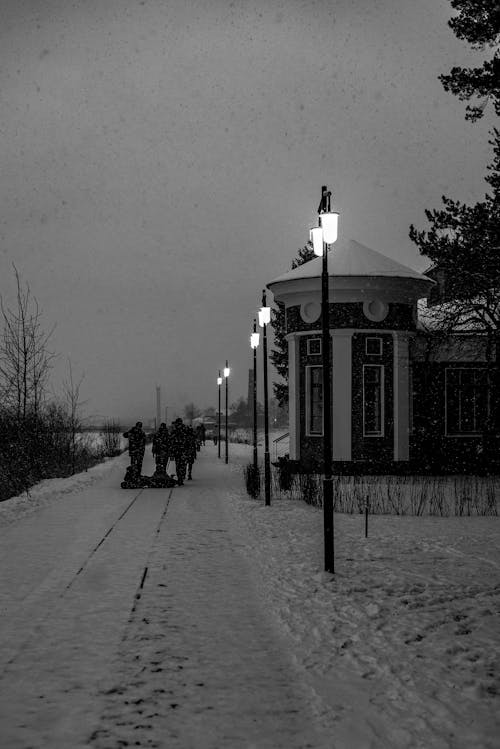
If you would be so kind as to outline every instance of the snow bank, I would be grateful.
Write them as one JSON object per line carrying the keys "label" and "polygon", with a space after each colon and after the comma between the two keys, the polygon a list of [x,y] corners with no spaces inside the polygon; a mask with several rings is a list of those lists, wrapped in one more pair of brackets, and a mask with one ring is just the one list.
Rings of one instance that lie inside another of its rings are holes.
{"label": "snow bank", "polygon": [[46,479],[33,486],[25,493],[8,499],[0,503],[0,526],[10,523],[36,511],[41,507],[59,500],[65,495],[82,490],[109,473],[117,466],[121,466],[124,474],[126,464],[128,464],[128,454],[112,458],[106,458],[103,463],[96,464],[84,472],[69,477]]}

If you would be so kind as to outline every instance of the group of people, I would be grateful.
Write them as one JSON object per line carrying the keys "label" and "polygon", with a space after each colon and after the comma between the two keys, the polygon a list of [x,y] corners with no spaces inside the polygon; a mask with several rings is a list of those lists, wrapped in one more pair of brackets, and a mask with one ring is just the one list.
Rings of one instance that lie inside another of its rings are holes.
{"label": "group of people", "polygon": [[[193,465],[201,445],[205,443],[205,428],[203,424],[199,425],[196,430],[191,426],[184,424],[182,418],[176,418],[169,429],[165,423],[161,423],[159,429],[152,437],[152,453],[155,459],[156,467],[155,476],[166,475],[169,460],[174,460],[177,481],[177,485],[182,485],[186,479],[191,480]],[[129,440],[130,471],[136,478],[140,479],[146,444],[146,435],[144,431],[142,422],[137,422],[135,426],[122,435]]]}

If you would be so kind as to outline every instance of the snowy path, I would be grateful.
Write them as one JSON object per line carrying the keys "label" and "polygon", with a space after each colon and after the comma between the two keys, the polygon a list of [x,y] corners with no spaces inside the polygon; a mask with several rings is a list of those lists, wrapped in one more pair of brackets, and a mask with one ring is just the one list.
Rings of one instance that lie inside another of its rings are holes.
{"label": "snowy path", "polygon": [[[95,733],[92,745],[98,747],[117,747],[121,739],[139,738],[146,746],[222,748],[249,747],[265,748],[321,746],[304,703],[304,697],[281,641],[257,602],[246,563],[241,555],[242,542],[226,508],[227,492],[235,477],[222,467],[202,457],[195,467],[195,480],[203,483],[202,493],[193,482],[175,490],[144,585],[144,591],[116,664],[108,692],[108,703],[101,728]],[[225,472],[228,489],[221,489],[221,472]]]}
{"label": "snowy path", "polygon": [[165,492],[125,492],[117,488],[123,472],[123,460],[104,481],[43,509],[2,532],[2,580],[1,585],[2,617],[0,626],[1,658],[3,673],[0,707],[3,747],[77,746],[75,733],[84,736],[95,707],[95,689],[107,672],[114,648],[119,643],[157,526],[165,507]]}
{"label": "snowy path", "polygon": [[195,467],[196,480],[173,490],[124,491],[117,488],[123,472],[123,458],[106,478],[2,529],[1,652],[0,718],[2,745],[6,749],[140,746],[173,747],[327,747],[317,735],[313,718],[282,641],[258,603],[232,514],[224,508],[231,491],[241,479],[212,457],[200,456]]}
{"label": "snowy path", "polygon": [[500,730],[500,517],[371,517],[369,537],[365,539],[363,515],[335,515],[336,576],[323,573],[323,512],[301,502],[273,495],[271,507],[247,497],[241,470],[251,459],[251,445],[231,444],[229,466],[217,458],[217,449],[207,444],[194,468],[195,480],[172,490],[122,491],[119,486],[127,460],[126,455],[71,478],[46,481],[24,496],[0,503],[0,663],[4,674],[0,686],[0,749],[117,749],[124,746],[206,749],[280,749],[498,749]]}

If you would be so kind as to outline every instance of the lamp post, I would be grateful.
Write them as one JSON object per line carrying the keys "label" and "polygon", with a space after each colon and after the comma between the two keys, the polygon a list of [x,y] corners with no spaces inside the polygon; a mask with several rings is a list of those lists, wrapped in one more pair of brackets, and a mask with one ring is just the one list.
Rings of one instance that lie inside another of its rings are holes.
{"label": "lamp post", "polygon": [[220,445],[221,439],[221,391],[222,379],[220,369],[219,371],[219,375],[217,379],[218,391],[218,441],[217,439],[218,445],[218,457],[220,460],[221,454],[221,449]]}
{"label": "lamp post", "polygon": [[253,332],[250,337],[250,344],[253,351],[253,457],[254,473],[257,477],[258,469],[257,437],[257,350],[259,343],[260,336],[256,329],[256,321],[254,318],[253,325]]}
{"label": "lamp post", "polygon": [[268,383],[267,360],[267,325],[270,321],[270,307],[266,306],[266,293],[263,289],[262,300],[262,306],[259,311],[259,324],[263,329],[263,353],[264,375],[264,417],[265,439],[264,465],[265,481],[265,506],[271,505],[271,479],[270,466],[269,443],[269,424],[268,401]]}
{"label": "lamp post", "polygon": [[225,380],[225,463],[228,464],[228,380],[230,372],[230,369],[228,365],[228,360],[226,360],[226,365],[223,371],[224,376]]}
{"label": "lamp post", "polygon": [[330,348],[329,303],[328,247],[336,241],[338,232],[338,213],[331,211],[330,203],[331,195],[326,186],[323,186],[321,200],[318,208],[319,220],[319,226],[311,229],[310,234],[315,255],[323,257],[321,281],[322,356],[323,380],[323,469],[324,473],[323,488],[324,544],[325,571],[334,573],[334,515],[333,511],[332,442],[331,389],[331,363]]}

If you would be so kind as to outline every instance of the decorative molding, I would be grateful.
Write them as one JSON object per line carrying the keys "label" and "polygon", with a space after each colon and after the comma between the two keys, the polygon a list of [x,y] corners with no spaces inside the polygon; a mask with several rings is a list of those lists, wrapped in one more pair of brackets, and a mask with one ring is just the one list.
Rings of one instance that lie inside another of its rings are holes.
{"label": "decorative molding", "polygon": [[410,408],[410,373],[409,340],[413,334],[399,332],[395,332],[393,338],[393,407],[394,429],[394,461],[405,461],[409,459]]}
{"label": "decorative molding", "polygon": [[301,304],[300,309],[300,315],[303,321],[307,323],[312,323],[316,322],[319,318],[321,314],[321,306],[320,302],[314,300],[310,300]]}
{"label": "decorative molding", "polygon": [[[362,420],[363,438],[385,438],[385,366],[382,364],[362,364],[362,411],[361,416]],[[377,369],[380,373],[380,429],[376,431],[370,432],[366,432],[366,407],[365,384],[365,373],[368,368],[373,369]]]}
{"label": "decorative molding", "polygon": [[290,459],[295,460],[300,459],[300,391],[299,384],[300,380],[299,363],[299,353],[296,339],[292,337],[288,339],[289,371],[289,426],[290,440],[289,447]]}
{"label": "decorative molding", "polygon": [[388,316],[389,308],[388,303],[378,298],[363,302],[363,312],[366,318],[374,322],[381,322]]}

